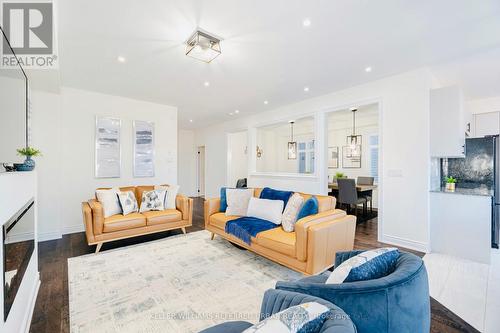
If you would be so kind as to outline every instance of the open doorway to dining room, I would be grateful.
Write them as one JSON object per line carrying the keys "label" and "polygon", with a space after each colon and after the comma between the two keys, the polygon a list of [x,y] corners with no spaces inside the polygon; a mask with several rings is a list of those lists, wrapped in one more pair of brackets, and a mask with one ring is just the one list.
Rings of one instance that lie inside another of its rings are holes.
{"label": "open doorway to dining room", "polygon": [[329,194],[337,198],[337,207],[346,210],[352,214],[357,215],[359,223],[376,219],[381,205],[379,193],[380,177],[379,171],[380,167],[380,155],[381,147],[379,119],[379,103],[373,103],[330,112],[326,114],[327,126],[327,166]]}

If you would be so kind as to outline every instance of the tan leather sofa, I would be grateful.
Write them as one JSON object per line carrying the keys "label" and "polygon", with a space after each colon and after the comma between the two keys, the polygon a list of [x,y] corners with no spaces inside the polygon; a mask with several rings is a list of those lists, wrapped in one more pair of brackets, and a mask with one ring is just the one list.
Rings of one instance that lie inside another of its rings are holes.
{"label": "tan leather sofa", "polygon": [[[183,195],[177,195],[176,200],[176,209],[169,209],[162,211],[150,211],[142,213],[133,213],[125,215],[119,214],[104,218],[102,205],[94,198],[82,203],[83,218],[88,245],[97,245],[96,249],[96,253],[99,251],[103,243],[116,240],[175,229],[181,229],[183,233],[186,233],[185,227],[192,226],[193,206],[193,200]],[[131,191],[135,194],[138,204],[140,205],[143,192],[153,190],[155,186],[120,187],[120,191]]]}
{"label": "tan leather sofa", "polygon": [[[336,198],[328,196],[316,196],[319,203],[319,213],[301,219],[296,223],[294,232],[285,232],[281,227],[258,233],[256,237],[251,239],[251,246],[224,231],[226,222],[239,217],[237,216],[226,216],[224,212],[220,212],[220,198],[206,200],[204,205],[205,228],[212,233],[212,240],[216,233],[229,241],[304,274],[310,275],[319,273],[333,266],[336,252],[341,251],[348,251],[353,249],[356,223],[356,217],[345,213],[345,211],[335,209]],[[255,189],[254,196],[259,197],[262,189]],[[306,201],[312,195],[300,193]]]}

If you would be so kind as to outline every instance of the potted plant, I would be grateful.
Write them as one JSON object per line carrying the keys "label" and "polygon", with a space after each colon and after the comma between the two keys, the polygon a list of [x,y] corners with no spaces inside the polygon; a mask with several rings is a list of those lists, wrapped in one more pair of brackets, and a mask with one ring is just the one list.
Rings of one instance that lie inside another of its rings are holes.
{"label": "potted plant", "polygon": [[35,167],[35,162],[32,158],[32,157],[41,156],[41,152],[39,150],[32,147],[27,147],[18,149],[17,150],[18,155],[27,157],[26,158],[23,164],[15,164],[16,171],[32,171]]}
{"label": "potted plant", "polygon": [[337,172],[335,175],[335,177],[336,179],[341,178],[345,178],[345,177],[344,173],[340,172]]}
{"label": "potted plant", "polygon": [[446,191],[451,191],[451,192],[455,191],[455,190],[457,179],[451,176],[447,177],[445,177],[446,188],[445,186]]}

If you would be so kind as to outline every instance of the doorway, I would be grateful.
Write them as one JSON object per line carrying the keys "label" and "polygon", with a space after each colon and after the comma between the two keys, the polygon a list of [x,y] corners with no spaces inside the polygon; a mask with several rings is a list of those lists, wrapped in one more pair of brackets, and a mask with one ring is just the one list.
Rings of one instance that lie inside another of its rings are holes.
{"label": "doorway", "polygon": [[238,180],[242,179],[246,179],[248,176],[248,133],[245,129],[245,131],[236,132],[227,134],[228,147],[227,158],[227,176],[226,178],[227,186],[236,187]]}
{"label": "doorway", "polygon": [[[375,225],[380,232],[380,215],[381,201],[380,190],[381,180],[379,176],[381,143],[380,136],[380,113],[379,102],[342,109],[327,113],[327,171],[329,194],[337,198],[337,203],[341,208],[345,209],[358,216],[358,223],[363,222]],[[340,187],[344,188],[344,199],[340,193]],[[345,181],[346,177],[352,181]]]}
{"label": "doorway", "polygon": [[205,146],[201,146],[197,147],[197,193],[198,197],[205,197]]}

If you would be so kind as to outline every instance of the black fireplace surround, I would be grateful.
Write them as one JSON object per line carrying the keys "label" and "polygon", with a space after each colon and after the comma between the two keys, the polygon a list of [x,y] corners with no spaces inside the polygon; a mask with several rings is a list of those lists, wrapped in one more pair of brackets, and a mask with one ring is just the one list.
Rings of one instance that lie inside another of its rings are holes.
{"label": "black fireplace surround", "polygon": [[34,250],[34,199],[32,198],[13,216],[3,225],[3,268],[4,308],[4,321],[6,321],[9,313],[21,284],[23,278]]}

